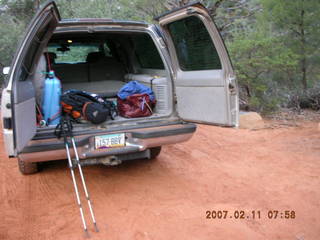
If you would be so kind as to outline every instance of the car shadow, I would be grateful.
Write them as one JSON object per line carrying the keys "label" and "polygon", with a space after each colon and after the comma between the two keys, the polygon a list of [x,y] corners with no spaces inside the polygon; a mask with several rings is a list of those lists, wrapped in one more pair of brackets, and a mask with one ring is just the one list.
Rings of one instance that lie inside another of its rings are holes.
{"label": "car shadow", "polygon": [[[140,170],[144,168],[149,167],[152,162],[153,164],[155,159],[137,159],[133,160],[123,161],[120,165],[109,166],[101,164],[90,165],[86,166],[82,166],[82,167],[84,171],[89,173],[93,171],[94,172],[112,171],[120,172],[134,170]],[[44,162],[40,162],[39,164],[39,168],[42,173],[43,174],[55,172],[59,172],[68,169],[68,163],[67,159],[65,160],[60,160]]]}

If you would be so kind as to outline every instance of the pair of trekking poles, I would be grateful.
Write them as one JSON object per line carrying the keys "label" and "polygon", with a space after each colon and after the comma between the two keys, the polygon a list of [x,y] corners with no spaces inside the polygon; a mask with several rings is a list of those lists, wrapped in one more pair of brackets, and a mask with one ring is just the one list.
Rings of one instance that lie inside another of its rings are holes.
{"label": "pair of trekking poles", "polygon": [[[70,117],[67,115],[63,115],[60,120],[60,122],[57,126],[55,131],[55,135],[59,138],[63,137],[67,155],[69,168],[70,168],[72,179],[76,196],[76,200],[79,207],[82,222],[84,230],[87,236],[89,236],[87,225],[85,220],[84,213],[81,203],[79,192],[74,170],[76,167],[75,165],[77,165],[82,183],[84,192],[86,197],[89,209],[94,226],[96,232],[99,232],[97,225],[94,214],[91,201],[89,195],[86,185],[78,153],[74,137],[72,131],[73,128]],[[71,156],[69,143],[68,138],[70,139],[72,147],[74,152],[75,158],[75,164],[72,160]]]}

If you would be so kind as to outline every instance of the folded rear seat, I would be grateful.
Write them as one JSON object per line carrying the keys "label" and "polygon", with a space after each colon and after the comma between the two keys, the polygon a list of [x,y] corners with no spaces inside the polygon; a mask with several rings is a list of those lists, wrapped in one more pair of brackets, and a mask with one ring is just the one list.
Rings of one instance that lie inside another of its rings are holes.
{"label": "folded rear seat", "polygon": [[73,81],[67,80],[66,83],[63,79],[63,90],[76,89],[99,94],[100,95],[106,97],[115,97],[120,89],[126,82],[124,82],[124,77],[125,73],[123,65],[115,59],[111,57],[105,57],[102,53],[98,52],[93,52],[88,54],[87,59],[87,72],[85,76],[88,80],[86,82],[80,81]]}
{"label": "folded rear seat", "polygon": [[126,82],[115,80],[108,80],[106,81],[100,81],[80,83],[64,83],[62,87],[63,87],[64,92],[66,90],[74,89],[81,90],[89,92],[98,94],[104,97],[115,97],[120,89],[125,83]]}

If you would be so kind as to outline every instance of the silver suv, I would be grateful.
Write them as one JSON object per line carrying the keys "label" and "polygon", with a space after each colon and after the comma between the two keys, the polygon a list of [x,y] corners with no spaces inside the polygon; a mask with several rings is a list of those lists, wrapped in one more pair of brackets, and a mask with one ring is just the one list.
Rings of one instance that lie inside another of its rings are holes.
{"label": "silver suv", "polygon": [[[49,63],[61,82],[63,90],[78,89],[99,94],[114,102],[118,90],[129,81],[134,80],[151,87],[155,93],[157,104],[151,117],[126,119],[119,116],[102,124],[96,125],[86,122],[75,124],[73,131],[78,148],[81,164],[86,165],[102,163],[108,165],[120,164],[122,161],[145,158],[155,158],[160,152],[162,145],[179,143],[190,139],[197,128],[194,122],[227,126],[238,126],[238,95],[234,72],[224,43],[206,8],[198,2],[166,13],[156,18],[159,24],[148,24],[144,22],[120,21],[109,19],[61,19],[55,1],[50,1],[38,12],[31,22],[13,60],[11,67],[4,69],[7,73],[6,84],[3,90],[1,107],[4,142],[8,157],[17,157],[20,170],[23,174],[38,172],[38,162],[67,159],[63,141],[54,135],[55,126],[41,126],[37,125],[36,106],[41,105],[45,75]],[[107,142],[112,143],[113,138],[121,139],[122,146],[109,144],[107,148],[96,148]]]}

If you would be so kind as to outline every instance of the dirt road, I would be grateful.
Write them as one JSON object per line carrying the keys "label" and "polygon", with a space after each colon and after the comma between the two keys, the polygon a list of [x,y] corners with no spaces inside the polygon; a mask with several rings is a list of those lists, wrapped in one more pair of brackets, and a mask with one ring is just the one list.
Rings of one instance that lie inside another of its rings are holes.
{"label": "dirt road", "polygon": [[[253,131],[229,129],[200,125],[195,136],[189,142],[165,147],[156,161],[139,160],[115,167],[94,166],[85,168],[85,174],[94,205],[100,232],[96,234],[89,223],[91,239],[138,239],[166,240],[171,239],[192,239],[196,240],[215,239],[284,239],[301,240],[320,239],[320,134],[315,123],[309,123],[302,127],[294,127]],[[70,175],[65,162],[54,162],[47,164],[41,173],[29,176],[22,176],[18,171],[15,159],[8,159],[4,156],[1,136],[0,187],[0,239],[28,240],[35,239],[66,239],[71,240],[84,238],[78,209],[76,204]],[[206,219],[206,210],[228,211],[227,219]],[[277,219],[268,219],[268,210],[279,210]],[[285,209],[290,211],[290,219],[286,219]],[[238,212],[241,216],[244,210],[244,219],[236,219]],[[255,209],[256,219],[251,215]],[[260,210],[260,220],[256,217]]]}

